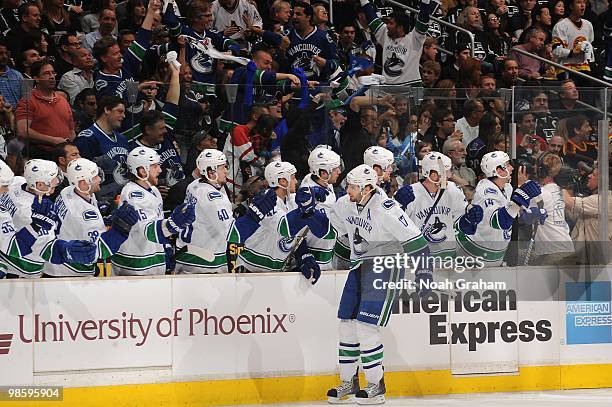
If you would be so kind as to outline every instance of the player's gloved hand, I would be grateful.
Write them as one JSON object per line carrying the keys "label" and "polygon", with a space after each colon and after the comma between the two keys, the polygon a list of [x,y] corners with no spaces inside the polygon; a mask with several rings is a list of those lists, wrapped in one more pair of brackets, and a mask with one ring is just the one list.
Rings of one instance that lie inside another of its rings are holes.
{"label": "player's gloved hand", "polygon": [[519,187],[515,189],[511,196],[510,200],[520,207],[528,207],[531,199],[541,194],[541,188],[535,181],[529,180]]}
{"label": "player's gloved hand", "polygon": [[472,235],[475,234],[477,226],[483,219],[483,209],[478,205],[474,205],[459,219],[459,230],[468,235]]}
{"label": "player's gloved hand", "polygon": [[64,258],[64,262],[68,263],[87,264],[92,264],[96,261],[97,245],[91,242],[78,240],[70,240],[72,241],[67,241],[63,247],[62,256]]}
{"label": "player's gloved hand", "polygon": [[405,211],[407,205],[414,201],[415,199],[413,188],[411,185],[406,185],[399,189],[394,196],[394,198],[400,205]]}
{"label": "player's gloved hand", "polygon": [[246,215],[250,217],[254,221],[257,223],[261,222],[274,208],[277,202],[277,197],[276,193],[274,189],[269,189],[266,193],[255,197],[253,199],[247,210]]}
{"label": "player's gloved hand", "polygon": [[321,275],[320,267],[311,253],[305,253],[300,260],[300,269],[304,277],[308,280],[314,285],[317,282]]}
{"label": "player's gloved hand", "polygon": [[527,209],[523,212],[519,218],[520,223],[527,225],[531,225],[535,224],[539,222],[540,225],[543,225],[548,216],[546,209],[536,207],[532,207]]}
{"label": "player's gloved hand", "polygon": [[325,189],[321,187],[316,186],[314,187],[301,187],[297,192],[295,198],[296,203],[301,213],[307,215],[311,215],[316,207],[317,202],[324,202],[329,192]]}
{"label": "player's gloved hand", "polygon": [[175,208],[171,215],[167,220],[166,226],[168,230],[171,234],[177,234],[188,225],[195,221],[195,209],[193,205],[184,203]]}
{"label": "player's gloved hand", "polygon": [[51,230],[55,226],[56,222],[54,211],[54,205],[50,198],[45,197],[40,198],[36,196],[31,207],[32,213],[32,223],[33,227],[37,230],[42,229]]}
{"label": "player's gloved hand", "polygon": [[420,297],[424,297],[428,295],[431,291],[431,283],[433,280],[433,274],[431,270],[417,270],[415,276],[416,290]]}
{"label": "player's gloved hand", "polygon": [[127,236],[130,232],[131,228],[139,221],[139,217],[137,212],[134,207],[126,202],[124,202],[114,213],[111,224],[112,229],[116,230],[121,233]]}

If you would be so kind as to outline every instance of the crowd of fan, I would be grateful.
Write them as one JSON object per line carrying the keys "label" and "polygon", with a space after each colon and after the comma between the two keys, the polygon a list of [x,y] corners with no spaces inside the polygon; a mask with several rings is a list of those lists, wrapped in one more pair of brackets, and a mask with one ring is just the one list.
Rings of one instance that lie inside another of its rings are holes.
{"label": "crowd of fan", "polygon": [[[539,1],[535,0],[444,0],[434,5],[432,16],[463,27],[474,35],[474,47],[466,34],[432,21],[420,57],[422,88],[384,86],[385,66],[398,63],[390,58],[385,61],[359,0],[334,0],[331,22],[328,2],[268,0],[177,0],[166,6],[158,1],[131,0],[117,4],[115,0],[3,0],[0,16],[0,155],[19,175],[27,158],[53,158],[64,171],[69,160],[82,156],[97,162],[107,175],[100,199],[113,200],[126,177],[125,156],[134,145],[154,147],[162,158],[161,190],[168,210],[180,203],[187,185],[194,179],[195,159],[204,148],[222,149],[229,158],[228,192],[239,202],[263,187],[261,173],[265,164],[279,157],[296,165],[299,179],[308,172],[307,156],[314,146],[326,144],[342,156],[345,173],[363,162],[364,149],[372,145],[384,146],[395,154],[397,168],[388,192],[418,179],[418,161],[427,151],[441,151],[453,160],[452,180],[469,194],[481,176],[479,160],[487,151],[508,150],[510,111],[516,112],[518,154],[537,169],[544,152],[559,156],[564,163],[586,175],[597,159],[596,120],[602,116],[589,106],[601,104],[597,92],[579,89],[589,81],[568,78],[567,73],[511,49],[515,47],[596,77],[604,70],[604,28],[608,13],[607,6],[600,0]],[[396,39],[411,33],[415,17],[376,0],[380,14],[393,28]],[[361,77],[376,78],[381,86],[365,87]],[[228,95],[227,84],[238,84],[236,95]],[[180,69],[166,55],[175,50]],[[317,33],[318,42],[309,48],[305,42]],[[95,137],[96,128],[108,137],[104,140]],[[585,181],[582,194],[590,193]],[[406,2],[418,9],[418,1]],[[290,42],[298,37],[300,47]]]}

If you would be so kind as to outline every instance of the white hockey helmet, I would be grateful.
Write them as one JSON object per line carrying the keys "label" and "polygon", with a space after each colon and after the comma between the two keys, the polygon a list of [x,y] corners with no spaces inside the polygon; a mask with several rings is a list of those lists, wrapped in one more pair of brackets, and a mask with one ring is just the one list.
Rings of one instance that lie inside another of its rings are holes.
{"label": "white hockey helmet", "polygon": [[373,168],[376,165],[380,166],[383,171],[387,169],[387,167],[394,163],[394,157],[392,152],[385,148],[378,146],[371,146],[365,150],[363,158],[364,158],[364,164],[365,164]]}
{"label": "white hockey helmet", "polygon": [[367,164],[362,164],[352,169],[346,176],[346,181],[347,185],[357,185],[362,191],[368,184],[373,188],[377,187],[378,176],[375,170]]}
{"label": "white hockey helmet", "polygon": [[506,152],[500,151],[494,151],[484,155],[480,163],[482,171],[487,178],[491,177],[495,177],[499,176],[497,172],[497,168],[501,166],[507,172],[507,176],[501,178],[508,178],[511,174],[506,170],[506,166],[510,159],[510,158]]}
{"label": "white hockey helmet", "polygon": [[[24,175],[28,187],[39,193],[44,194],[49,193],[51,189],[56,187],[63,181],[63,175],[55,162],[39,159],[33,159],[26,162],[24,169]],[[37,182],[41,182],[48,186],[48,191],[42,191],[37,189]]]}
{"label": "white hockey helmet", "polygon": [[280,187],[279,179],[284,179],[290,183],[292,175],[297,173],[296,167],[292,164],[288,162],[280,161],[272,162],[265,167],[264,174],[266,180],[270,188],[276,187]]}
{"label": "white hockey helmet", "polygon": [[333,151],[332,151],[330,147],[325,145],[319,145],[311,152],[308,159],[308,163],[310,171],[313,175],[319,176],[321,170],[325,170],[330,174],[336,168],[341,167],[341,160],[339,155]]}
{"label": "white hockey helmet", "polygon": [[[67,167],[66,175],[70,185],[76,186],[79,191],[86,193],[90,191],[93,180],[96,176],[100,176],[100,182],[104,182],[104,172],[93,162],[84,158],[80,158],[70,162]],[[78,188],[79,181],[84,180],[89,186],[87,190],[83,191]]]}
{"label": "white hockey helmet", "polygon": [[438,152],[430,152],[425,155],[421,163],[421,167],[423,176],[427,178],[433,182],[430,177],[431,172],[434,171],[440,176],[442,176],[440,166],[440,159],[445,171],[448,171],[452,169],[452,162],[450,158],[443,154]]}
{"label": "white hockey helmet", "polygon": [[208,178],[208,168],[216,172],[217,172],[218,166],[227,164],[227,159],[224,153],[218,150],[214,149],[204,149],[199,155],[196,160],[196,165],[202,177],[204,177],[209,181],[213,183],[217,183],[218,175],[215,175],[214,179]]}
{"label": "white hockey helmet", "polygon": [[[150,166],[155,164],[159,164],[161,160],[159,154],[154,150],[148,147],[142,146],[135,148],[129,152],[127,159],[127,164],[129,171],[133,174],[139,179],[144,181],[148,180]],[[142,167],[145,171],[146,175],[143,179],[138,174],[138,168]]]}
{"label": "white hockey helmet", "polygon": [[14,178],[14,174],[10,167],[5,163],[1,160],[0,161],[0,187],[3,186],[8,186],[12,184]]}

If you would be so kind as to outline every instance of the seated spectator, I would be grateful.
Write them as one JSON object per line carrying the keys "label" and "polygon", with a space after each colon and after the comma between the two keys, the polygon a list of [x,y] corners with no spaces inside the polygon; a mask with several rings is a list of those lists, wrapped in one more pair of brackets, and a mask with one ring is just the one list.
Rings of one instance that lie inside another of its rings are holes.
{"label": "seated spectator", "polygon": [[552,116],[549,109],[549,98],[547,93],[542,89],[537,89],[532,95],[530,102],[530,111],[534,113],[536,120],[536,134],[541,138],[547,141],[555,134],[555,129],[557,122],[557,118]]}
{"label": "seated spectator", "polygon": [[76,96],[73,106],[73,117],[77,127],[74,132],[77,134],[81,131],[91,126],[96,118],[97,103],[94,89],[86,88]]}
{"label": "seated spectator", "polygon": [[536,0],[521,0],[518,2],[519,6],[519,12],[512,16],[508,29],[514,38],[519,38],[524,30],[528,28],[532,23],[532,17],[531,13],[534,9],[536,5]]}
{"label": "seated spectator", "polygon": [[60,37],[59,42],[59,57],[55,62],[54,66],[56,67],[56,73],[59,79],[67,72],[74,68],[72,61],[72,52],[80,48],[81,48],[81,42],[79,38],[74,34],[65,34]]}
{"label": "seated spectator", "polygon": [[[82,31],[86,34],[93,32],[98,30],[100,24],[99,21],[101,11],[105,9],[109,9],[114,11],[117,13],[115,0],[93,0],[90,12],[81,19]],[[117,34],[117,26],[112,34],[116,36]],[[146,10],[143,5],[143,20],[144,18],[144,13]]]}
{"label": "seated spectator", "polygon": [[432,61],[425,61],[422,66],[422,73],[421,75],[422,79],[423,87],[430,88],[434,87],[440,76],[441,71],[441,67],[439,63]]}
{"label": "seated spectator", "polygon": [[97,30],[89,33],[85,35],[82,46],[92,52],[94,48],[94,44],[99,40],[105,37],[111,37],[116,40],[116,36],[112,33],[116,30],[116,18],[115,11],[108,9],[104,9],[100,12],[99,25]]}
{"label": "seated spectator", "polygon": [[551,106],[552,114],[559,119],[568,118],[578,113],[582,114],[588,117],[592,114],[592,112],[582,107],[579,103],[580,98],[580,93],[574,81],[570,79],[562,81],[560,91],[558,97]]}
{"label": "seated spectator", "polygon": [[487,146],[490,141],[502,133],[501,119],[498,116],[491,112],[487,112],[480,121],[479,128],[478,137],[471,141],[466,147],[467,155],[467,164],[478,176],[482,174],[480,163],[482,158],[487,152]]}
{"label": "seated spectator", "polygon": [[[39,60],[43,59],[35,48],[28,48],[23,50],[16,60],[16,65],[18,69],[23,75],[23,79],[32,79],[31,72],[31,68],[32,64]],[[28,82],[24,81],[24,84],[28,85]],[[31,86],[28,87],[31,89]]]}
{"label": "seated spectator", "polygon": [[462,187],[468,185],[474,187],[476,186],[476,175],[474,171],[466,165],[466,159],[467,153],[466,148],[460,140],[454,139],[448,139],[443,146],[443,153],[451,159],[452,163],[451,174],[452,174],[449,180],[454,182],[457,186]]}
{"label": "seated spectator", "polygon": [[9,104],[0,93],[0,157],[10,166],[12,165],[7,162],[7,144],[14,136],[14,118],[13,109],[10,103]]}
{"label": "seated spectator", "polygon": [[547,149],[547,145],[546,141],[535,133],[535,117],[533,113],[529,112],[526,112],[517,116],[517,132],[516,136],[517,146],[517,156],[527,155],[535,158],[536,157]]}
{"label": "seated spectator", "polygon": [[0,39],[0,94],[3,98],[3,103],[9,103],[13,109],[17,106],[18,101],[21,97],[21,82],[23,78],[22,74],[9,66],[10,62],[10,57],[7,43],[3,40]]}
{"label": "seated spectator", "polygon": [[[538,60],[515,51],[511,51],[509,56],[518,62],[519,67],[518,76],[524,79],[538,79],[542,77],[541,73],[543,69],[542,63]],[[538,28],[531,28],[525,36],[525,43],[520,44],[515,47],[536,55],[542,51],[545,45],[546,33],[542,30]]]}
{"label": "seated spectator", "polygon": [[[20,23],[11,29],[6,35],[6,42],[12,55],[19,55],[26,45],[24,40],[27,38],[29,33],[37,32],[40,33],[41,25],[41,12],[38,6],[34,3],[25,2],[18,8]],[[48,43],[50,41],[47,33],[42,33]]]}
{"label": "seated spectator", "polygon": [[547,151],[557,155],[560,155],[563,147],[565,143],[566,142],[564,138],[558,135],[553,135],[548,142],[548,147]]}
{"label": "seated spectator", "polygon": [[30,158],[37,158],[46,159],[56,145],[67,141],[71,141],[75,139],[74,125],[71,108],[66,99],[60,96],[55,92],[56,82],[54,69],[52,64],[45,59],[34,63],[31,69],[36,85],[30,97],[20,99],[16,111],[17,129],[19,137],[28,141],[29,154]]}
{"label": "seated spectator", "polygon": [[[474,39],[474,45],[473,56],[479,60],[485,62],[492,63],[495,56],[491,50],[489,45],[488,38],[483,31],[483,26],[480,12],[477,7],[471,6],[466,6],[460,13],[457,20],[457,24],[471,32]],[[454,44],[470,43],[470,39],[466,32],[460,31],[455,31],[454,35],[451,36],[451,50]]]}
{"label": "seated spectator", "polygon": [[501,19],[494,13],[489,13],[486,17],[485,25],[486,29],[485,31],[490,50],[493,58],[498,60],[506,57],[512,45],[512,40],[509,34],[501,29]]}
{"label": "seated spectator", "polygon": [[0,10],[0,34],[3,38],[8,33],[10,29],[18,25],[19,21],[18,8],[22,0],[2,0],[2,7]]}
{"label": "seated spectator", "polygon": [[468,43],[462,42],[463,43],[458,43],[454,52],[454,63],[446,65],[442,70],[440,80],[449,79],[456,83],[458,79],[459,69],[462,63],[466,60],[471,57],[471,55]]}
{"label": "seated spectator", "polygon": [[515,86],[519,86],[519,65],[515,58],[508,58],[503,61],[501,65],[501,72],[498,84],[498,88],[505,88],[510,89]]}
{"label": "seated spectator", "polygon": [[423,51],[421,57],[421,65],[427,61],[437,62],[438,48],[438,43],[437,39],[428,36],[425,40],[423,47]]}
{"label": "seated spectator", "polygon": [[70,98],[71,105],[73,104],[77,95],[85,89],[94,87],[93,70],[95,63],[90,52],[84,48],[79,48],[71,52],[73,69],[63,75],[59,81],[58,88],[67,92]]}
{"label": "seated spectator", "polygon": [[481,75],[480,87],[482,94],[482,96],[488,96],[495,92],[497,87],[496,85],[496,81],[495,77],[491,74],[484,74],[486,75]]}
{"label": "seated spectator", "polygon": [[241,49],[246,47],[246,42],[245,31],[251,27],[255,27],[262,28],[263,24],[261,17],[256,7],[252,3],[247,0],[216,0],[212,2],[212,11],[214,18],[213,28],[219,32],[240,44]]}
{"label": "seated spectator", "polygon": [[598,151],[597,143],[589,141],[589,137],[593,130],[587,118],[580,114],[567,118],[566,125],[569,137],[562,150],[561,155],[566,163],[570,165],[574,168],[578,168],[578,164],[581,160],[592,167],[597,159]]}
{"label": "seated spectator", "polygon": [[119,46],[120,52],[123,53],[127,50],[136,39],[136,33],[133,31],[128,29],[124,29],[118,32],[117,42]]}
{"label": "seated spectator", "polygon": [[73,32],[81,31],[81,25],[79,19],[76,15],[72,15],[65,9],[63,0],[42,0],[42,18],[41,25],[45,28],[47,33],[52,36]]}
{"label": "seated spectator", "polygon": [[446,140],[453,138],[461,140],[463,137],[463,133],[459,130],[456,129],[456,123],[452,111],[445,109],[439,109],[434,111],[432,121],[435,126],[434,134],[425,135],[423,141],[430,143],[433,151],[442,152],[443,146]]}
{"label": "seated spectator", "polygon": [[51,158],[58,166],[62,172],[63,176],[62,183],[56,187],[54,192],[50,197],[53,201],[65,187],[69,186],[69,182],[66,175],[67,171],[67,167],[70,162],[79,158],[81,158],[79,150],[73,142],[66,142],[56,145],[51,154]]}
{"label": "seated spectator", "polygon": [[479,124],[485,112],[484,106],[481,100],[472,99],[466,101],[464,105],[464,116],[455,123],[455,130],[460,131],[463,136],[463,142],[466,147],[471,141],[478,137],[479,129]]}
{"label": "seated spectator", "polygon": [[274,118],[268,114],[264,114],[259,117],[255,125],[251,130],[249,136],[251,142],[253,146],[254,151],[257,156],[265,160],[266,164],[269,161],[272,155],[271,140],[272,135],[275,124]]}

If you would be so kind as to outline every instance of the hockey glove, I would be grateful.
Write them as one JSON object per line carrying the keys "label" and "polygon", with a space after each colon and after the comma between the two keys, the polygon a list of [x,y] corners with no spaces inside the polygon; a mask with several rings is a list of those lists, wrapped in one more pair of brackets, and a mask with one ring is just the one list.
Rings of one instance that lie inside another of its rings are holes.
{"label": "hockey glove", "polygon": [[394,199],[399,203],[403,210],[405,210],[408,204],[409,204],[415,200],[415,197],[413,189],[411,185],[407,185],[399,189],[394,196]]}
{"label": "hockey glove", "polygon": [[317,202],[324,202],[329,192],[325,189],[321,187],[316,186],[314,187],[301,187],[297,192],[295,197],[295,201],[301,213],[308,216],[314,212]]}
{"label": "hockey glove", "polygon": [[53,211],[54,205],[50,198],[44,197],[40,199],[36,196],[31,208],[32,212],[32,226],[37,233],[41,229],[51,230],[55,225],[55,215]]}
{"label": "hockey glove", "polygon": [[112,229],[113,229],[126,236],[129,235],[131,228],[139,221],[139,217],[137,212],[134,207],[126,202],[124,202],[123,205],[116,210],[113,216],[111,225]]}
{"label": "hockey glove", "polygon": [[536,207],[532,207],[527,209],[523,212],[519,218],[520,223],[527,225],[531,225],[535,224],[539,222],[540,225],[543,225],[548,216],[546,210],[542,208],[542,209]]}
{"label": "hockey glove", "polygon": [[168,230],[171,234],[177,234],[188,225],[195,221],[195,209],[193,205],[184,203],[176,207],[168,219],[167,218],[166,226]]}
{"label": "hockey glove", "polygon": [[511,196],[510,200],[520,207],[524,207],[527,208],[531,199],[541,194],[541,188],[535,181],[529,180],[519,187],[520,188],[515,189]]}
{"label": "hockey glove", "polygon": [[96,261],[97,245],[91,242],[78,240],[71,240],[69,241],[57,241],[56,243],[64,242],[61,248],[61,254],[65,263],[88,264],[92,264]]}
{"label": "hockey glove", "polygon": [[483,209],[478,205],[474,205],[460,218],[458,226],[460,231],[467,235],[473,235],[476,231],[477,225],[482,221],[483,217]]}
{"label": "hockey glove", "polygon": [[306,279],[310,281],[313,285],[317,282],[321,275],[320,267],[311,253],[306,253],[301,257],[300,262],[300,268],[301,272]]}
{"label": "hockey glove", "polygon": [[264,194],[262,194],[253,198],[252,202],[248,207],[246,215],[250,217],[254,221],[257,223],[261,222],[275,207],[277,202],[277,197],[276,193],[274,189],[270,189]]}

